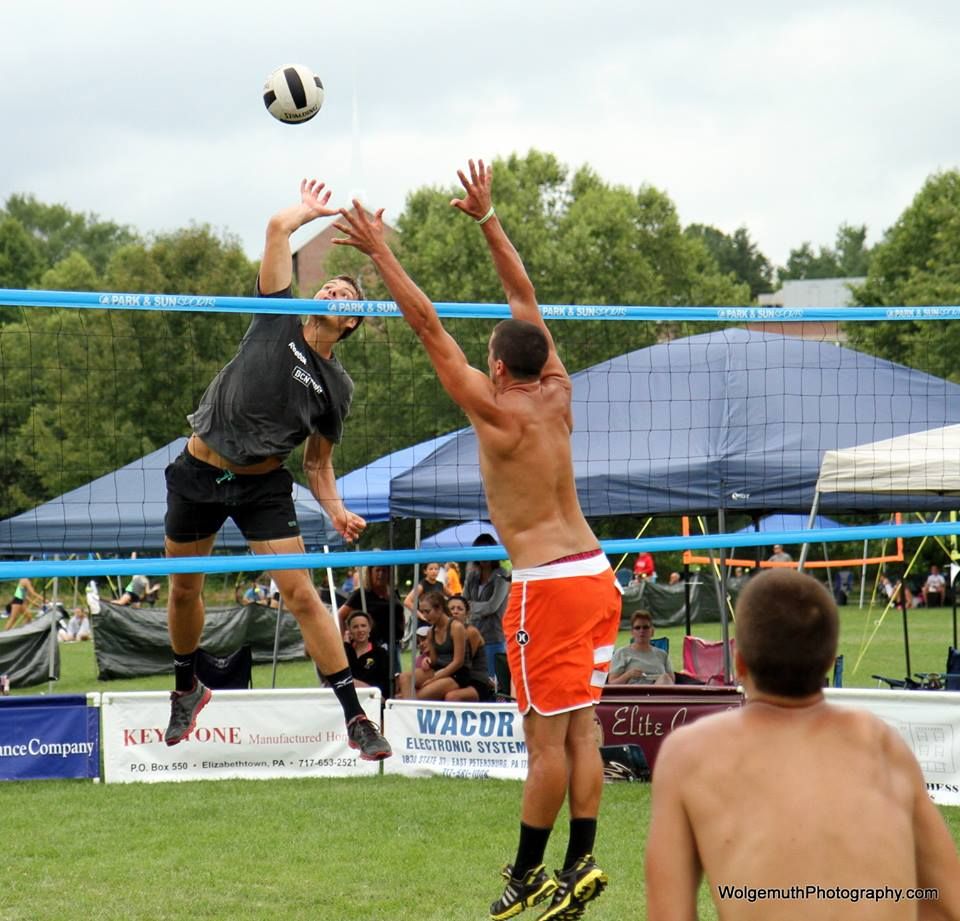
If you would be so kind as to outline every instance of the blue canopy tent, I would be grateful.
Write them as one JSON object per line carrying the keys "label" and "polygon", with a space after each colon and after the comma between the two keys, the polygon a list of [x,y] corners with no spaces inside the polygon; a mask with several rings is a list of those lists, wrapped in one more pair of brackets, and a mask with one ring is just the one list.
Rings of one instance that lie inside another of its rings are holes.
{"label": "blue canopy tent", "polygon": [[[960,421],[960,386],[881,359],[827,343],[735,328],[669,341],[606,361],[573,375],[573,462],[580,501],[586,516],[690,514],[708,512],[810,512],[824,452]],[[478,463],[475,432],[467,428],[391,483],[390,510],[394,516],[462,520],[488,518]],[[820,509],[838,511],[949,509],[957,504],[955,497],[933,494],[859,492],[824,493]]]}
{"label": "blue canopy tent", "polygon": [[500,539],[494,526],[489,521],[473,520],[455,525],[447,528],[422,540],[420,544],[421,549],[459,549],[473,546],[473,542],[480,534],[485,533],[492,535],[496,542],[500,544]]}
{"label": "blue canopy tent", "polygon": [[810,527],[819,528],[837,528],[842,526],[837,522],[824,516],[816,516],[811,526],[808,515],[792,514],[773,514],[758,519],[756,526],[751,524],[739,529],[734,533],[771,532],[777,532],[787,530],[798,530]]}
{"label": "blue canopy tent", "polygon": [[439,448],[451,440],[458,432],[438,436],[388,454],[336,479],[338,490],[347,508],[369,521],[387,521],[391,517],[390,506],[390,485],[393,478],[407,471],[415,465],[427,459]]}
{"label": "blue canopy tent", "polygon": [[[163,549],[164,533],[163,522],[166,506],[164,468],[182,452],[187,439],[179,438],[165,446],[108,474],[32,509],[0,522],[0,555],[13,555],[95,552],[111,554],[135,551],[159,551]],[[304,542],[308,549],[342,545],[341,539],[309,490],[294,483],[294,500]],[[232,521],[227,521],[217,540],[217,548],[239,550],[246,548],[246,542]]]}

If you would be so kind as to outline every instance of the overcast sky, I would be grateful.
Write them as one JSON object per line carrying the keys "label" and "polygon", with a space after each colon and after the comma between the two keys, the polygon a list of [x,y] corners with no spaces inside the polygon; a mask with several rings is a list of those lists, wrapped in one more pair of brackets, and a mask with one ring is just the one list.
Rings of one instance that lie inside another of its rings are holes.
{"label": "overcast sky", "polygon": [[[802,241],[832,245],[840,223],[867,224],[872,244],[893,224],[931,173],[960,163],[960,119],[958,115],[960,5],[955,2],[751,2],[611,0],[486,0],[472,4],[419,0],[287,0],[253,4],[210,0],[27,0],[0,0],[0,76],[4,90],[0,126],[0,202],[16,191],[155,233],[199,222],[239,236],[248,255],[259,258],[265,221],[273,211],[296,200],[301,176],[326,179],[341,204],[358,191],[368,206],[386,206],[388,220],[402,210],[407,193],[423,185],[449,186],[468,157],[492,158],[537,147],[572,167],[587,163],[608,183],[661,188],[675,201],[682,223],[708,223],[730,233],[743,224],[768,258],[780,265]],[[312,66],[327,88],[323,110],[309,123],[290,127],[272,119],[262,105],[261,89],[267,73],[288,62]]]}

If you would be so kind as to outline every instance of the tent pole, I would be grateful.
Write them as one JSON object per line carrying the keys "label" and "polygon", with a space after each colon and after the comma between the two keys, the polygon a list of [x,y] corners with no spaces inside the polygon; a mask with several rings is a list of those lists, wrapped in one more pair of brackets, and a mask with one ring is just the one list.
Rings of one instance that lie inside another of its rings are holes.
{"label": "tent pole", "polygon": [[[415,673],[414,664],[416,660],[416,625],[418,621],[418,597],[415,592],[414,609],[411,614],[413,626],[411,633],[411,668],[410,673],[409,696],[412,700],[416,700]],[[414,543],[415,549],[419,550],[421,542],[421,536],[422,520],[418,517],[415,521],[415,530]],[[413,587],[415,591],[419,583],[420,565],[418,561],[414,566],[414,578]]]}
{"label": "tent pole", "polygon": [[[52,593],[53,597],[50,613],[51,621],[50,627],[48,671],[48,693],[53,693],[53,684],[56,679],[56,657],[58,637],[57,617],[58,599],[59,579],[56,575],[53,579]],[[58,554],[53,554],[55,563],[59,558]]]}
{"label": "tent pole", "polygon": [[282,593],[278,603],[275,630],[275,637],[273,655],[272,675],[271,682],[271,689],[276,689],[276,684],[277,672],[281,617],[283,610],[283,600]]}
{"label": "tent pole", "polygon": [[862,564],[860,596],[859,603],[859,607],[861,610],[864,606],[866,582],[867,580],[867,563],[866,563],[868,547],[868,542],[865,538],[864,543],[862,557],[864,561]]}
{"label": "tent pole", "polygon": [[[398,644],[402,644],[403,637],[396,637],[395,610],[395,590],[397,579],[396,566],[390,566],[388,572],[388,648],[390,659],[391,679],[390,686],[391,692],[395,691],[394,684],[395,678],[403,670],[400,666],[400,659],[397,653]],[[388,522],[388,546],[389,550],[394,550],[394,527],[395,519],[391,516]]]}
{"label": "tent pole", "polygon": [[[818,489],[815,493],[807,526],[808,530],[813,528],[817,515],[820,498],[820,493]],[[798,563],[798,571],[803,572],[809,549],[809,543],[805,542],[801,548]]]}
{"label": "tent pole", "polygon": [[900,589],[898,593],[898,605],[901,607],[903,628],[906,677],[909,681],[912,675],[911,669],[910,652],[908,625],[908,611],[905,596],[905,584],[901,580]]}

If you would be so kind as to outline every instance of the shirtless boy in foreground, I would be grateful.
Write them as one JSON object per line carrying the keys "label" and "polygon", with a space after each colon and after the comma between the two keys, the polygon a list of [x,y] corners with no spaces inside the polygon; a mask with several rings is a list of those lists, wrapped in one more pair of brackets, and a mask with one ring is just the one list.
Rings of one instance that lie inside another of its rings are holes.
{"label": "shirtless boy in foreground", "polygon": [[[837,655],[838,617],[834,600],[820,582],[793,570],[772,570],[753,577],[737,603],[736,673],[747,694],[744,707],[701,720],[670,734],[659,751],[653,778],[653,815],[647,850],[648,921],[695,920],[697,889],[704,873],[722,921],[813,919],[960,919],[960,861],[945,822],[928,797],[918,763],[896,732],[871,714],[826,703],[822,690],[823,678]],[[911,888],[937,889],[935,898],[917,899],[905,894]]]}
{"label": "shirtless boy in foreground", "polygon": [[[466,195],[450,203],[478,222],[509,303],[512,318],[496,325],[488,346],[488,374],[471,367],[459,345],[444,329],[431,302],[410,279],[385,243],[380,210],[371,222],[359,204],[336,225],[348,237],[333,242],[354,246],[370,256],[405,318],[425,346],[442,385],[468,417],[476,432],[480,465],[490,517],[513,563],[511,596],[503,622],[528,752],[528,775],[524,786],[519,846],[515,862],[504,869],[507,884],[502,896],[491,906],[491,919],[502,921],[548,898],[550,902],[538,921],[577,919],[608,882],[592,855],[604,774],[594,730],[594,707],[605,681],[619,624],[621,599],[613,572],[581,510],[574,482],[570,440],[573,423],[571,382],[538,307],[534,288],[491,203],[492,171],[471,161],[468,175],[458,173]],[[559,809],[569,795],[570,835],[563,869],[552,879],[542,866],[546,845]]]}

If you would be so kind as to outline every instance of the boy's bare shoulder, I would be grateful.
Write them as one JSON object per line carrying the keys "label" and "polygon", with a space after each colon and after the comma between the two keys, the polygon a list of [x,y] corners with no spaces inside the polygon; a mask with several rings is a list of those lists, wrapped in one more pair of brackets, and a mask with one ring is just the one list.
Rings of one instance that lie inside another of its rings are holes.
{"label": "boy's bare shoulder", "polygon": [[666,761],[669,768],[682,768],[687,762],[702,763],[704,750],[716,750],[715,746],[723,742],[727,742],[738,733],[743,731],[744,723],[743,708],[738,706],[718,713],[703,717],[692,723],[679,727],[668,734],[661,745],[657,757],[657,766]]}

